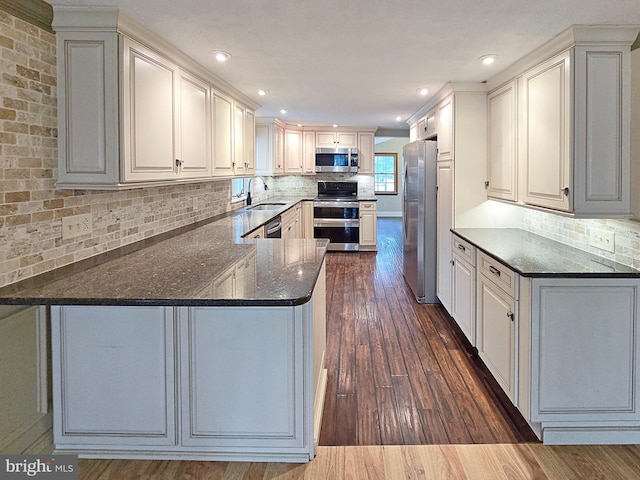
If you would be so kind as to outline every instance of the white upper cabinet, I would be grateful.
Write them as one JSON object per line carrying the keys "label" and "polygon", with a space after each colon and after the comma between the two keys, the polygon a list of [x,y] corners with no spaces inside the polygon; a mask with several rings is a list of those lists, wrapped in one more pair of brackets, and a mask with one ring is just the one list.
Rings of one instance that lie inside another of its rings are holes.
{"label": "white upper cabinet", "polygon": [[559,210],[569,211],[571,206],[570,199],[571,182],[570,175],[570,164],[571,146],[570,142],[571,102],[571,90],[570,53],[566,52],[525,73],[519,80],[521,95],[521,120],[520,125],[521,159],[523,182],[522,202]]}
{"label": "white upper cabinet", "polygon": [[302,135],[303,135],[303,156],[304,174],[315,174],[315,155],[316,149],[315,132],[311,131],[304,131]]}
{"label": "white upper cabinet", "polygon": [[374,174],[374,153],[375,149],[374,144],[374,132],[358,132],[358,172],[364,174]]}
{"label": "white upper cabinet", "polygon": [[270,118],[262,118],[258,117],[255,122],[256,134],[256,174],[270,176],[284,173],[284,126],[278,119]]}
{"label": "white upper cabinet", "polygon": [[183,176],[196,177],[207,177],[211,175],[211,140],[212,136],[211,123],[211,100],[210,96],[211,90],[207,84],[186,72],[179,70],[178,75],[178,105],[177,109],[179,116],[177,135],[177,164]]}
{"label": "white upper cabinet", "polygon": [[289,129],[285,129],[285,135],[284,133],[285,142],[284,157],[285,173],[301,174],[304,173],[303,154],[303,140],[302,131]]}
{"label": "white upper cabinet", "polygon": [[213,141],[213,163],[215,176],[228,176],[233,175],[234,171],[233,144],[233,99],[213,90],[212,95]]}
{"label": "white upper cabinet", "polygon": [[436,128],[437,132],[438,154],[438,161],[445,161],[454,159],[453,143],[454,139],[453,126],[453,106],[454,96],[452,95],[438,106],[437,112],[438,118]]}
{"label": "white upper cabinet", "polygon": [[357,148],[357,132],[316,132],[316,146],[320,148]]}
{"label": "white upper cabinet", "polygon": [[[107,189],[136,188],[149,185],[166,185],[181,181],[202,181],[216,175],[250,174],[255,170],[254,115],[256,104],[229,85],[223,85],[224,94],[214,91],[219,79],[160,38],[141,27],[114,8],[70,7],[54,7],[53,27],[56,32],[58,57],[59,117],[59,135],[58,188]],[[236,173],[234,163],[241,165]]]}
{"label": "white upper cabinet", "polygon": [[515,201],[517,193],[517,153],[516,148],[517,144],[516,101],[516,81],[511,81],[488,94],[487,107],[488,138],[487,191],[487,196],[500,199]]}
{"label": "white upper cabinet", "polygon": [[[523,204],[565,213],[584,218],[630,217],[630,47],[638,33],[638,27],[602,26],[573,26],[490,81],[489,88],[514,80],[517,84],[517,133],[516,142],[519,185],[518,193],[511,198],[508,186],[497,184],[504,190],[496,191],[490,183],[511,178],[510,144],[498,146],[498,139],[511,134],[503,117],[489,118],[489,196],[518,201]],[[495,104],[488,107],[504,115],[508,107],[505,101],[494,97]],[[502,172],[502,178],[495,177],[495,170]]]}

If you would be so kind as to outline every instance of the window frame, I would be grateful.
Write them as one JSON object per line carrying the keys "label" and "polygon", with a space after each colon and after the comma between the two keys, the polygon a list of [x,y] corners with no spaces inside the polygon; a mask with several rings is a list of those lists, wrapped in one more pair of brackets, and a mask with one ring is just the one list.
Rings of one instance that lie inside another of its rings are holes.
{"label": "window frame", "polygon": [[[398,171],[399,167],[398,162],[398,152],[375,152],[373,165],[374,169],[374,195],[399,195],[398,176]],[[380,191],[376,190],[376,175],[388,174],[388,172],[380,173],[376,172],[376,159],[379,155],[380,157],[384,156],[389,157],[394,157],[394,191]]]}

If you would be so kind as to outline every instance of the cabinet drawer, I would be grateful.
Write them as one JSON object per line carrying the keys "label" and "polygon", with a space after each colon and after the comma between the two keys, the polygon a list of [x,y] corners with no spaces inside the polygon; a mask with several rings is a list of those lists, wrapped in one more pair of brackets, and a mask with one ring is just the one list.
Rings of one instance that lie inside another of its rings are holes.
{"label": "cabinet drawer", "polygon": [[478,264],[478,270],[483,273],[493,283],[514,299],[518,300],[517,291],[517,274],[506,266],[490,257],[483,252],[478,252],[478,256],[477,260]]}
{"label": "cabinet drawer", "polygon": [[376,202],[359,202],[359,208],[365,210],[371,211],[376,210]]}
{"label": "cabinet drawer", "polygon": [[475,247],[468,242],[453,234],[452,254],[456,255],[465,260],[472,266],[476,266],[476,256]]}

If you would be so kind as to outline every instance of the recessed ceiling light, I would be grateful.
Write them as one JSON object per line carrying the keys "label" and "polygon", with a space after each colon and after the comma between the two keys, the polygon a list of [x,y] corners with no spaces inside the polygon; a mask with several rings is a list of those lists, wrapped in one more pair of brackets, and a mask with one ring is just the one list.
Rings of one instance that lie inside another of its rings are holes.
{"label": "recessed ceiling light", "polygon": [[299,127],[303,127],[303,125],[299,123],[296,125]]}
{"label": "recessed ceiling light", "polygon": [[400,122],[402,119],[402,117],[401,116],[397,116],[396,119],[396,121]]}
{"label": "recessed ceiling light", "polygon": [[261,89],[257,91],[260,96],[265,96],[267,93],[267,91],[262,89]]}
{"label": "recessed ceiling light", "polygon": [[480,61],[485,65],[490,65],[494,63],[497,57],[497,55],[493,54],[487,54],[489,55],[484,55],[478,58],[479,62]]}
{"label": "recessed ceiling light", "polygon": [[337,128],[339,126],[337,124],[333,124],[333,128]]}
{"label": "recessed ceiling light", "polygon": [[228,52],[220,51],[214,51],[213,54],[215,59],[219,62],[224,62],[231,58],[231,56]]}
{"label": "recessed ceiling light", "polygon": [[286,114],[287,112],[287,110],[285,109],[281,109],[280,112],[282,114]]}
{"label": "recessed ceiling light", "polygon": [[423,87],[418,89],[418,93],[423,96],[426,96],[428,94],[429,90],[427,88]]}

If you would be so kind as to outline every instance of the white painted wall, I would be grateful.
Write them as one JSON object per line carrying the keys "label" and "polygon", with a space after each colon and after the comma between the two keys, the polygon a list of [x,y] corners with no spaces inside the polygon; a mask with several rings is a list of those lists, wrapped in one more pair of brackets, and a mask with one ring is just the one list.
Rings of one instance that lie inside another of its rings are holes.
{"label": "white painted wall", "polygon": [[375,144],[375,153],[397,153],[398,157],[398,188],[399,190],[397,195],[378,195],[377,211],[378,217],[402,217],[402,200],[403,196],[402,173],[404,169],[402,156],[403,146],[409,143],[409,138],[399,137],[401,138],[394,138]]}

